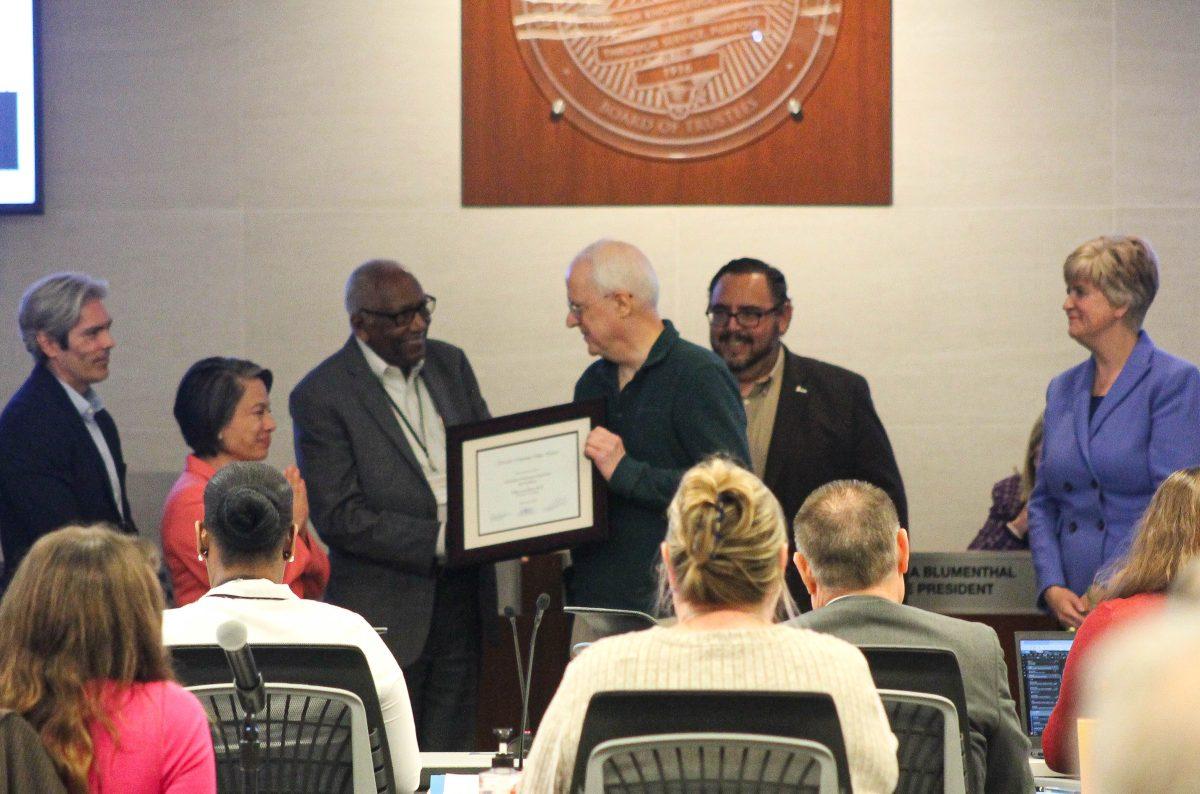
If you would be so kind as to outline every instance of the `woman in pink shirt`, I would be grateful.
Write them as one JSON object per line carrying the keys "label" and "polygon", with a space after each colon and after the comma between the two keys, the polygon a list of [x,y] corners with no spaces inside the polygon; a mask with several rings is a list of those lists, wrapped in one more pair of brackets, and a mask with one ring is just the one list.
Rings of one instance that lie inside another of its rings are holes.
{"label": "woman in pink shirt", "polygon": [[206,715],[197,699],[174,682],[161,639],[163,600],[149,548],[136,539],[100,525],[92,527],[68,527],[39,538],[22,562],[0,604],[0,705],[20,712],[38,731],[67,789],[72,792],[136,794],[210,794],[216,790],[214,754]]}
{"label": "woman in pink shirt", "polygon": [[[271,414],[269,395],[273,373],[249,361],[234,358],[208,357],[189,367],[178,387],[173,411],[186,443],[194,452],[186,457],[185,469],[166,498],[161,527],[164,556],[172,580],[175,605],[182,606],[193,602],[210,589],[206,565],[198,550],[198,523],[204,518],[203,495],[207,483],[218,470],[232,461],[261,461],[267,457],[276,425]],[[330,566],[326,552],[308,529],[308,505],[305,486],[294,464],[283,471],[293,489],[293,521],[300,528],[293,559],[288,562],[283,580],[298,597],[320,599],[329,580]]]}
{"label": "woman in pink shirt", "polygon": [[1047,765],[1058,772],[1073,773],[1078,771],[1077,723],[1082,681],[1091,662],[1093,650],[1101,639],[1129,624],[1140,622],[1162,610],[1166,603],[1166,592],[1180,572],[1200,556],[1200,467],[1175,471],[1159,486],[1138,526],[1130,549],[1124,558],[1100,577],[1100,584],[1088,593],[1096,603],[1078,630],[1065,664],[1058,700],[1043,732],[1043,748]]}

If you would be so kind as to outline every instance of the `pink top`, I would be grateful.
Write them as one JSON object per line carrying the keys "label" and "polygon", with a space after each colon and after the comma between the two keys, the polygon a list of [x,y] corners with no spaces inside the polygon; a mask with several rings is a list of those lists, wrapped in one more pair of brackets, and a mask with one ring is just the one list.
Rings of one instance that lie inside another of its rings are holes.
{"label": "pink top", "polygon": [[[210,589],[206,565],[198,557],[195,524],[204,517],[203,493],[216,469],[194,455],[187,455],[184,471],[173,486],[166,499],[161,526],[161,534],[164,556],[172,581],[175,605],[182,606],[194,602]],[[320,599],[330,576],[330,565],[328,557],[319,545],[313,541],[306,529],[302,529],[294,549],[295,560],[285,566],[284,581],[300,598]]]}
{"label": "pink top", "polygon": [[89,774],[89,793],[94,794],[216,794],[216,780],[214,753],[207,717],[199,701],[175,682],[159,681],[134,684],[127,689],[119,689],[109,681],[105,683],[101,697],[103,705],[117,732],[116,740],[98,720],[88,726],[94,745],[94,758]]}
{"label": "pink top", "polygon": [[1119,626],[1141,620],[1165,608],[1166,596],[1161,593],[1142,593],[1129,597],[1103,601],[1090,611],[1077,631],[1065,664],[1058,700],[1043,732],[1043,750],[1047,766],[1058,772],[1073,773],[1078,772],[1078,755],[1076,721],[1079,716],[1082,683],[1090,658],[1090,653],[1100,639]]}

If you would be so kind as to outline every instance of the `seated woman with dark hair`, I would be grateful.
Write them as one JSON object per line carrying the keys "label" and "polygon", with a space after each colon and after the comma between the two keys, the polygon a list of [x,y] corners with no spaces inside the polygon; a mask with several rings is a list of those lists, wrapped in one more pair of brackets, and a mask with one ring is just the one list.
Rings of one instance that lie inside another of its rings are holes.
{"label": "seated woman with dark hair", "polygon": [[64,528],[38,539],[24,559],[0,603],[0,706],[19,712],[37,729],[69,792],[199,793],[216,791],[214,754],[206,715],[197,699],[174,682],[161,637],[163,598],[150,551],[135,538],[98,526]]}
{"label": "seated woman with dark hair", "polygon": [[895,741],[864,657],[854,646],[830,636],[773,623],[784,588],[784,570],[789,561],[785,525],[779,503],[754,475],[725,459],[711,458],[686,472],[668,510],[668,533],[661,547],[663,577],[679,621],[669,629],[660,627],[598,640],[569,665],[538,729],[520,788],[527,793],[566,792],[569,788],[584,716],[593,693],[616,690],[704,689],[830,693],[839,714],[853,788],[861,794],[893,792],[898,775]]}
{"label": "seated woman with dark hair", "polygon": [[215,473],[204,491],[204,518],[197,533],[198,553],[204,558],[213,587],[192,604],[165,612],[162,634],[167,645],[215,644],[217,627],[231,618],[246,624],[249,644],[332,644],[357,646],[363,651],[377,688],[398,791],[414,791],[419,784],[420,768],[413,715],[403,673],[377,632],[358,614],[332,605],[299,598],[283,581],[284,570],[298,541],[298,529],[293,522],[293,490],[283,475],[264,463],[235,461]]}
{"label": "seated woman with dark hair", "polygon": [[[187,456],[184,471],[173,486],[164,505],[161,532],[165,560],[171,575],[176,606],[191,603],[210,588],[204,561],[196,553],[197,525],[204,518],[203,499],[204,488],[215,473],[232,461],[263,461],[269,452],[271,437],[276,427],[270,411],[269,394],[273,373],[247,360],[213,357],[200,360],[189,368],[179,384],[173,410],[183,436],[193,453]],[[283,471],[293,490],[293,520],[300,529],[294,557],[284,570],[283,580],[299,597],[320,599],[329,578],[330,568],[326,552],[308,530],[308,506],[305,485],[294,464]]]}
{"label": "seated woman with dark hair", "polygon": [[1139,524],[1131,547],[1126,556],[1099,577],[1099,583],[1088,595],[1096,603],[1078,630],[1064,669],[1059,698],[1043,732],[1043,747],[1047,766],[1061,772],[1078,772],[1077,723],[1083,678],[1098,640],[1117,628],[1143,619],[1162,610],[1166,603],[1166,594],[1179,574],[1200,557],[1200,467],[1173,472],[1158,488]]}

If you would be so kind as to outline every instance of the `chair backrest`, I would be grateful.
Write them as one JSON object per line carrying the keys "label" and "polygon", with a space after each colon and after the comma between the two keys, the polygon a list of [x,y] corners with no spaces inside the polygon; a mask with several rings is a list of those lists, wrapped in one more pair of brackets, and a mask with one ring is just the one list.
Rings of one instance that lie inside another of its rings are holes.
{"label": "chair backrest", "polygon": [[571,615],[577,620],[583,621],[592,635],[598,638],[639,631],[658,626],[658,620],[642,611],[592,607],[572,606],[568,605],[563,607],[564,613]]}
{"label": "chair backrest", "polygon": [[965,754],[970,748],[969,724],[964,683],[957,658],[951,650],[937,648],[877,646],[859,646],[867,661],[877,689],[927,693],[944,697],[953,704],[957,712],[961,746]]}
{"label": "chair backrest", "polygon": [[837,763],[828,747],[809,740],[748,734],[686,733],[655,735],[611,740],[601,743],[590,754],[586,771],[585,794],[656,794],[667,791],[723,791],[787,792],[791,794],[837,794]]}
{"label": "chair backrest", "polygon": [[850,792],[849,768],[840,723],[832,697],[828,693],[792,692],[653,690],[600,692],[592,696],[584,719],[572,777],[571,792],[581,791],[585,783],[588,758],[595,747],[611,739],[678,733],[725,733],[763,735],[810,740],[828,748],[835,759],[839,789]]}
{"label": "chair backrest", "polygon": [[37,732],[21,714],[7,709],[0,709],[0,791],[4,794],[20,794],[24,792],[34,791],[46,794],[66,794],[66,790]]}
{"label": "chair backrest", "polygon": [[[267,682],[265,708],[257,717],[261,764],[258,775],[259,791],[289,791],[295,794],[376,794],[376,784],[365,713],[361,699],[346,690],[332,688]],[[188,688],[201,702],[209,716],[216,756],[218,792],[241,792],[240,745],[244,714],[240,706],[235,685],[229,683],[196,686]]]}
{"label": "chair backrest", "polygon": [[957,713],[952,703],[945,698],[931,694],[882,689],[879,693],[889,720],[890,726],[898,741],[897,755],[900,775],[895,791],[899,794],[921,794],[941,792],[945,794],[964,794],[966,785],[962,751],[959,738]]}
{"label": "chair backrest", "polygon": [[[365,656],[359,647],[345,645],[258,644],[252,647],[255,661],[265,680],[269,681],[344,689],[356,695],[363,703],[366,715],[372,759],[376,772],[378,791],[392,792],[396,790],[389,748],[376,685]],[[217,644],[170,647],[176,676],[185,687],[231,682],[231,673],[224,652]]]}

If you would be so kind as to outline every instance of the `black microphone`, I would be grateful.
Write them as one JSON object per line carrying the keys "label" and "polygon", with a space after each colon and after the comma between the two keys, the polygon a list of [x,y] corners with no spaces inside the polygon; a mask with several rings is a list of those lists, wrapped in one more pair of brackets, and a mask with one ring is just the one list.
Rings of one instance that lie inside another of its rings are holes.
{"label": "black microphone", "polygon": [[520,650],[517,623],[515,609],[511,606],[505,606],[503,613],[508,620],[510,624],[513,639],[519,690],[523,702],[526,697],[526,686],[522,655]]}
{"label": "black microphone", "polygon": [[550,605],[550,596],[543,592],[537,597],[535,614],[533,622],[524,689],[518,753],[519,769],[523,769],[525,753],[525,734],[527,725],[529,701],[532,674],[534,665],[534,656],[539,628],[545,613]]}
{"label": "black microphone", "polygon": [[216,633],[217,642],[223,650],[232,673],[239,701],[246,714],[251,715],[259,713],[265,707],[265,691],[262,677],[256,666],[251,650],[247,643],[247,630],[244,624],[237,620],[229,620],[219,626]]}

